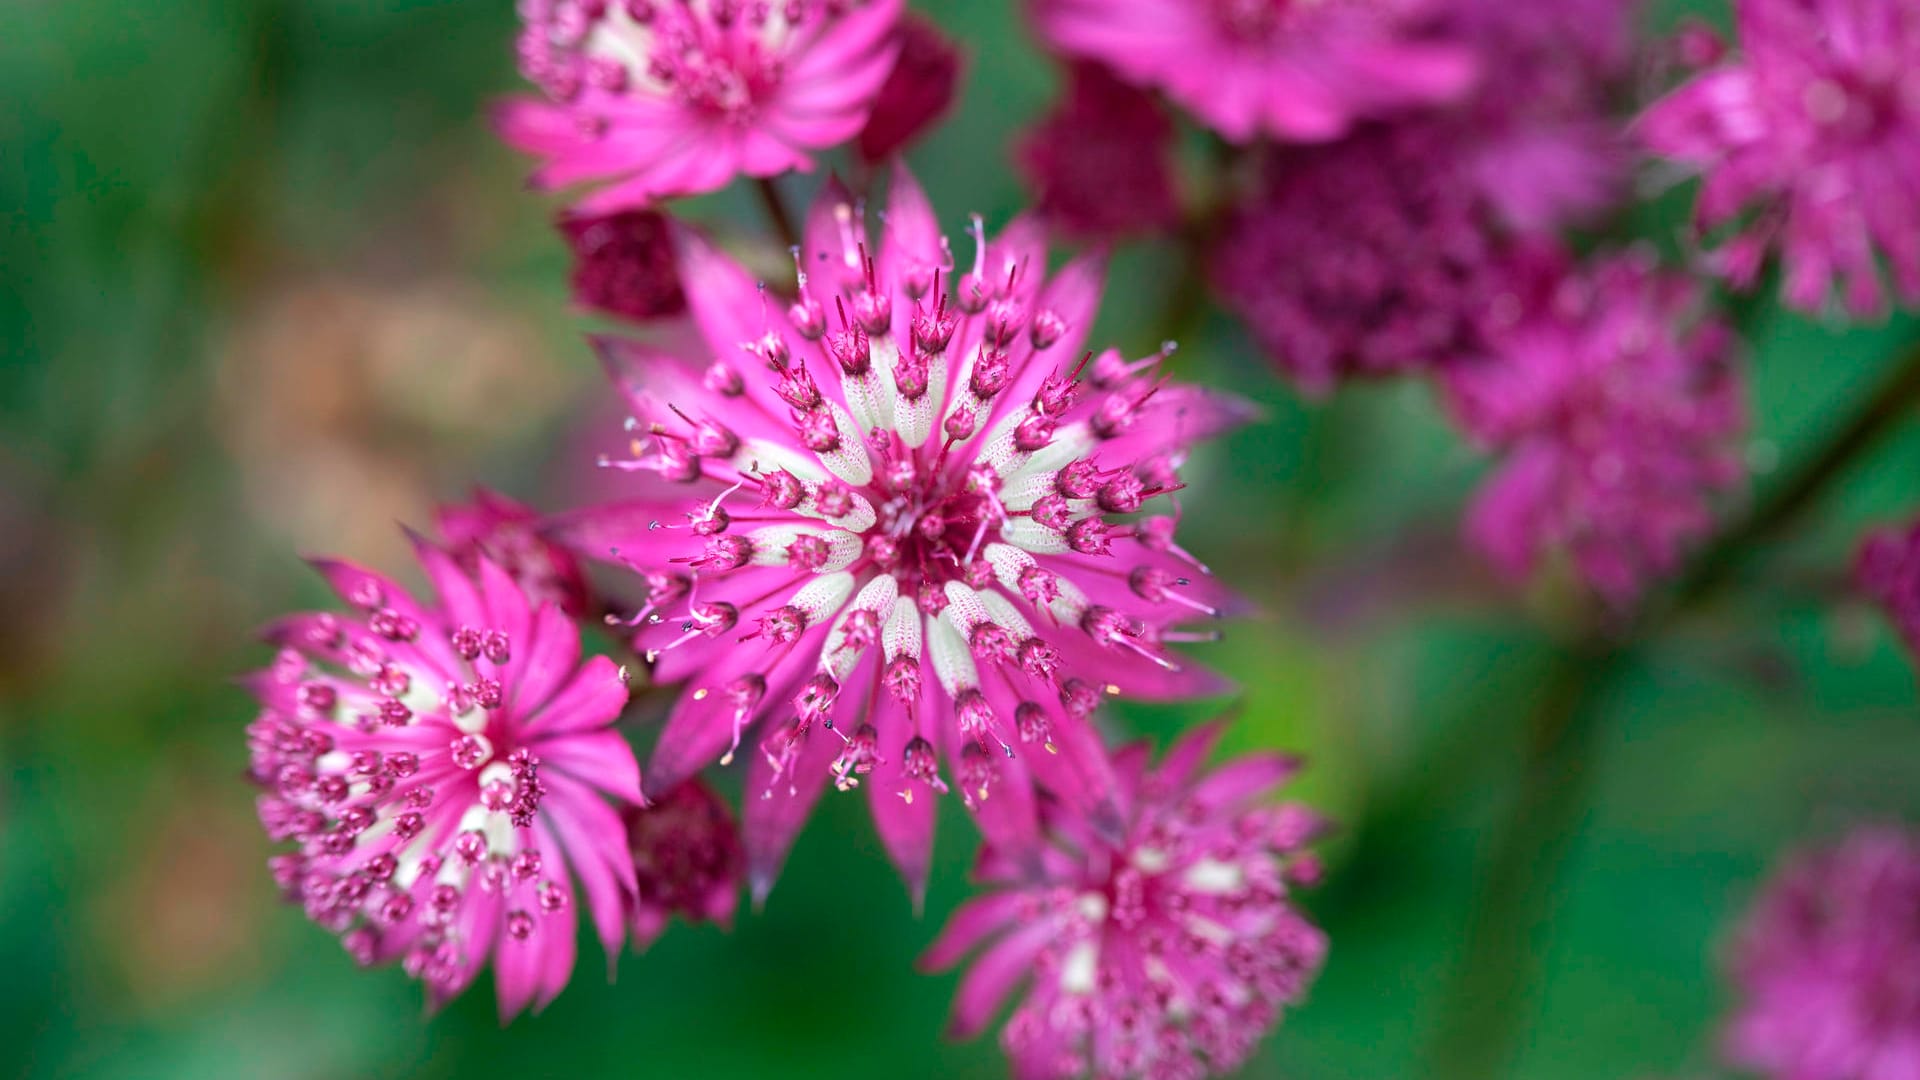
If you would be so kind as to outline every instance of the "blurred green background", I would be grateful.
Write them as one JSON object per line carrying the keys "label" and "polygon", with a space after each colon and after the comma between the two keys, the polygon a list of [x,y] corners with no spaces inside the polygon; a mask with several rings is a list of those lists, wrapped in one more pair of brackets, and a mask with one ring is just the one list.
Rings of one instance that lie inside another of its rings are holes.
{"label": "blurred green background", "polygon": [[[605,984],[589,944],[572,987],[545,1014],[501,1031],[486,987],[428,1021],[417,988],[396,971],[358,972],[333,939],[275,901],[243,771],[249,702],[228,680],[268,658],[250,633],[270,616],[323,598],[296,554],[327,551],[402,570],[398,521],[426,523],[432,506],[480,480],[550,508],[606,431],[582,426],[602,390],[564,289],[565,255],[518,162],[486,132],[483,105],[516,85],[510,0],[171,0],[165,4],[0,2],[0,830],[0,1072],[29,1076],[325,1077],[601,1073],[665,1076],[998,1076],[996,1045],[941,1040],[953,978],[916,975],[911,961],[965,891],[967,825],[950,806],[925,916],[918,919],[879,853],[860,798],[826,798],[766,908],[731,932],[679,928]],[[1181,343],[1185,368],[1266,403],[1270,419],[1205,454],[1194,473],[1192,546],[1269,610],[1205,654],[1246,686],[1233,745],[1285,745],[1313,758],[1299,792],[1344,821],[1329,883],[1310,900],[1335,942],[1325,977],[1246,1073],[1307,1079],[1424,1075],[1440,1020],[1454,1011],[1519,1031],[1513,1075],[1542,1079],[1679,1075],[1705,1062],[1719,1008],[1715,947],[1779,846],[1865,816],[1920,816],[1920,727],[1913,670],[1881,620],[1845,595],[1843,573],[1860,529],[1920,506],[1920,431],[1912,424],[1859,463],[1716,601],[1633,653],[1593,701],[1596,730],[1549,914],[1518,929],[1534,968],[1516,1005],[1451,992],[1490,826],[1510,804],[1527,710],[1565,660],[1532,603],[1494,590],[1453,541],[1457,511],[1481,470],[1417,384],[1358,390],[1310,408],[1269,376],[1238,330],[1217,314]],[[1005,0],[917,0],[969,47],[973,65],[958,112],[912,158],[953,229],[971,209],[1003,222],[1022,202],[1002,150],[1047,103],[1056,79]],[[1816,445],[1894,357],[1920,339],[1914,319],[1843,332],[1757,305],[1740,314],[1752,337],[1757,485]],[[1138,246],[1120,254],[1100,337],[1145,352],[1183,264],[1172,250]],[[1670,248],[1688,196],[1666,193],[1634,216],[1639,234]],[[752,202],[737,192],[696,208],[725,232],[760,229]],[[1156,736],[1201,713],[1133,709],[1125,722]]]}

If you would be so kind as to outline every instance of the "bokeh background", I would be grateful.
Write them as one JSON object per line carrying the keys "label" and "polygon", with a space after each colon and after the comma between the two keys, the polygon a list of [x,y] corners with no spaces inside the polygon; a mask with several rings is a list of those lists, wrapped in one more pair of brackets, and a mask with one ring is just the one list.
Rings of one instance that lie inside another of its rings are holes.
{"label": "bokeh background", "polygon": [[[543,1015],[501,1030],[486,988],[427,1019],[416,987],[395,971],[359,972],[333,940],[275,901],[243,771],[249,702],[229,679],[268,658],[251,631],[277,612],[323,599],[297,555],[324,551],[403,569],[398,530],[480,480],[540,505],[559,504],[610,430],[547,202],[523,192],[523,165],[488,135],[483,106],[515,84],[510,0],[167,0],[0,1],[0,895],[0,1073],[39,1077],[340,1077],[498,1075],[802,1076],[999,1075],[997,1047],[940,1038],[953,978],[917,975],[911,961],[965,891],[968,826],[950,806],[925,914],[917,917],[872,839],[863,799],[827,797],[766,908],[731,931],[679,928],[605,984],[589,944],[572,987]],[[1846,593],[1844,572],[1860,529],[1920,506],[1920,425],[1912,424],[1850,470],[1712,600],[1634,649],[1603,677],[1557,641],[1551,604],[1498,591],[1455,542],[1457,512],[1483,466],[1448,430],[1423,387],[1390,384],[1304,405],[1271,376],[1230,321],[1211,314],[1182,339],[1181,366],[1265,403],[1269,417],[1197,462],[1190,543],[1268,610],[1206,653],[1245,686],[1230,744],[1288,746],[1313,759],[1299,793],[1342,820],[1329,883],[1310,900],[1335,942],[1325,977],[1246,1073],[1299,1079],[1421,1076],[1445,1064],[1444,1029],[1512,1040],[1511,1075],[1543,1079],[1682,1075],[1704,1063],[1723,995],[1714,970],[1725,929],[1781,846],[1863,816],[1920,819],[1920,716],[1913,670],[1882,621]],[[972,67],[958,111],[912,158],[955,230],[969,209],[1003,222],[1022,202],[1003,150],[1047,104],[1058,76],[1025,36],[1010,0],[915,0],[969,47]],[[1758,489],[1818,444],[1893,357],[1920,340],[1913,318],[1843,332],[1754,303],[1736,313],[1751,339]],[[1544,693],[1573,690],[1590,722],[1565,770],[1579,786],[1536,881],[1540,908],[1475,899],[1489,840],[1513,806],[1525,724]],[[1140,245],[1121,253],[1099,338],[1150,350],[1185,265],[1172,250]],[[1512,994],[1460,977],[1464,943],[1488,935],[1510,942]],[[1689,193],[1651,193],[1630,229],[1672,251]],[[693,211],[727,233],[762,228],[753,202],[739,194],[707,199]],[[1122,722],[1157,738],[1203,712],[1134,709]],[[1687,6],[1724,22],[1721,5],[1656,5],[1648,25],[1667,26]]]}

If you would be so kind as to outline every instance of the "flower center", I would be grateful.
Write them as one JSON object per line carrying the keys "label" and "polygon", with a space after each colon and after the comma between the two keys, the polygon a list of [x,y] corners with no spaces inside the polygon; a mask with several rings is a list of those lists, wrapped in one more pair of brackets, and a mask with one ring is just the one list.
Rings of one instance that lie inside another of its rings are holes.
{"label": "flower center", "polygon": [[816,23],[836,18],[838,5],[809,0],[776,2],[733,0],[526,0],[521,5],[526,23],[518,48],[523,73],[558,101],[573,101],[585,95],[664,97],[712,119],[745,122],[775,92],[784,74],[784,53],[797,35],[814,32]]}

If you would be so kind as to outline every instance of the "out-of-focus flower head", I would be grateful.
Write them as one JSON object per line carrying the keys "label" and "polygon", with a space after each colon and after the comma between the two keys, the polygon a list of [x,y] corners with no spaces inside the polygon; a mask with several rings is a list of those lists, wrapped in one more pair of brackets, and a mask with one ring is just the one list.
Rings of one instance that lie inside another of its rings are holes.
{"label": "out-of-focus flower head", "polygon": [[1863,590],[1883,607],[1911,650],[1920,658],[1920,519],[1908,526],[1884,529],[1869,536],[1862,546],[1857,563],[1857,578]]}
{"label": "out-of-focus flower head", "polygon": [[1710,529],[1712,496],[1739,485],[1745,474],[1739,441],[1745,430],[1744,383],[1729,328],[1705,314],[1702,289],[1682,275],[1661,271],[1641,252],[1607,257],[1571,272],[1554,259],[1540,259],[1533,269],[1535,284],[1490,315],[1484,356],[1451,366],[1443,373],[1450,403],[1463,428],[1480,447],[1503,455],[1503,463],[1477,497],[1467,519],[1468,538],[1507,576],[1524,579],[1548,550],[1564,550],[1581,579],[1616,606],[1630,604],[1649,580],[1674,569],[1686,545]]}
{"label": "out-of-focus flower head", "polygon": [[744,863],[735,818],[721,798],[699,778],[685,781],[649,805],[630,807],[626,813],[627,836],[639,885],[632,923],[634,947],[644,950],[659,936],[675,912],[690,922],[714,922],[729,927],[736,910]]}
{"label": "out-of-focus flower head", "polygon": [[1323,141],[1344,135],[1357,121],[1406,108],[1453,100],[1468,89],[1477,75],[1472,49],[1440,33],[1437,0],[1327,0],[1313,4],[1286,0],[1030,0],[1035,23],[1047,46],[1067,56],[1099,61],[1130,82],[1163,90],[1171,99],[1230,141],[1246,144],[1264,136],[1286,140]]}
{"label": "out-of-focus flower head", "polygon": [[547,98],[509,101],[496,113],[496,125],[506,142],[545,161],[533,177],[534,186],[551,190],[589,182],[605,184],[580,200],[576,210],[595,215],[643,207],[656,200],[717,190],[739,175],[766,177],[812,166],[812,153],[848,141],[860,132],[900,49],[897,28],[903,0],[706,0],[520,0],[524,27],[516,47],[522,72]]}
{"label": "out-of-focus flower head", "polygon": [[509,574],[487,558],[471,576],[449,554],[421,541],[417,553],[440,598],[424,605],[391,580],[343,562],[322,559],[315,564],[352,611],[298,614],[272,625],[266,636],[282,650],[271,666],[246,680],[264,708],[248,729],[251,778],[262,787],[258,814],[271,839],[295,846],[269,860],[279,887],[318,924],[339,935],[353,958],[368,965],[399,959],[437,1007],[463,991],[491,959],[502,1019],[548,1004],[565,986],[575,965],[576,878],[610,958],[620,946],[636,881],[619,817],[610,802],[641,803],[637,761],[612,726],[628,699],[624,674],[603,656],[581,662],[577,628],[550,602],[535,607]]}
{"label": "out-of-focus flower head", "polygon": [[1534,243],[1596,213],[1618,196],[1626,161],[1605,111],[1612,86],[1624,73],[1629,7],[1619,0],[1552,6],[1552,16],[1518,5],[1479,0],[1454,6],[1449,23],[1457,40],[1473,43],[1486,60],[1486,77],[1472,96],[1454,106],[1369,125],[1332,145],[1284,148],[1267,159],[1262,186],[1231,214],[1212,257],[1211,275],[1224,303],[1244,321],[1258,343],[1306,393],[1324,394],[1345,378],[1381,376],[1434,367],[1478,349],[1478,317],[1510,291],[1514,245]]}
{"label": "out-of-focus flower head", "polygon": [[574,300],[585,308],[641,322],[673,316],[685,311],[686,302],[675,268],[666,217],[656,211],[642,210],[599,216],[565,213],[558,224],[573,253],[574,261],[570,282]]}
{"label": "out-of-focus flower head", "polygon": [[867,122],[854,143],[861,158],[871,164],[885,160],[915,142],[946,113],[956,96],[966,59],[959,45],[940,31],[932,21],[910,13],[900,20],[900,51],[892,71],[881,88]]}
{"label": "out-of-focus flower head", "polygon": [[986,1027],[1007,997],[1026,987],[1001,1036],[1016,1075],[1026,1080],[1078,1077],[1197,1077],[1234,1070],[1279,1021],[1281,1009],[1299,1002],[1324,961],[1327,938],[1292,905],[1292,889],[1319,881],[1320,863],[1304,849],[1325,827],[1317,815],[1300,805],[1265,805],[1263,800],[1294,773],[1297,763],[1274,753],[1255,753],[1201,773],[1219,730],[1211,725],[1188,735],[1153,769],[1143,744],[1121,750],[1113,762],[1124,827],[1115,835],[1060,804],[1045,804],[1048,845],[1036,860],[1025,853],[987,849],[978,875],[990,891],[960,907],[921,963],[932,970],[950,967],[984,944],[957,991],[951,1030],[968,1038]]}
{"label": "out-of-focus flower head", "polygon": [[1172,157],[1173,124],[1151,94],[1119,79],[1099,63],[1079,62],[1070,66],[1064,95],[1051,111],[1018,139],[1014,157],[1048,222],[1072,234],[1095,238],[1168,229],[1180,221]]}
{"label": "out-of-focus flower head", "polygon": [[1723,1056],[1732,1066],[1771,1080],[1903,1080],[1920,1070],[1920,842],[1902,829],[1884,826],[1860,827],[1835,844],[1804,851],[1791,857],[1764,889],[1738,931],[1730,960],[1730,977],[1739,999],[1723,1035]]}
{"label": "out-of-focus flower head", "polygon": [[1655,152],[1704,177],[1695,212],[1700,229],[1725,237],[1711,261],[1736,287],[1751,288],[1770,253],[1779,252],[1784,269],[1783,296],[1793,307],[1817,312],[1836,294],[1849,312],[1865,317],[1885,310],[1887,270],[1904,304],[1920,303],[1920,65],[1920,9],[1907,0],[1737,0],[1738,47],[1648,111],[1639,122],[1640,135]]}
{"label": "out-of-focus flower head", "polygon": [[588,587],[579,563],[571,551],[545,540],[541,534],[542,515],[530,507],[485,488],[476,488],[469,503],[444,505],[436,511],[436,524],[452,555],[469,574],[478,574],[481,559],[490,559],[510,576],[533,603],[551,602],[576,619],[590,612]]}
{"label": "out-of-focus flower head", "polygon": [[661,790],[749,745],[743,830],[751,885],[764,895],[820,790],[866,783],[887,850],[917,890],[924,875],[943,767],[988,832],[1017,827],[1034,778],[1089,807],[1107,796],[1105,759],[1085,718],[1109,694],[1171,699],[1215,692],[1222,684],[1177,656],[1172,643],[1213,637],[1181,626],[1219,615],[1231,599],[1174,540],[1180,469],[1191,445],[1247,418],[1244,404],[1165,379],[1158,354],[1127,362],[1115,351],[1081,353],[1103,288],[1101,261],[1088,255],[1049,277],[1041,227],[1024,218],[990,241],[976,216],[970,260],[956,260],[919,185],[897,168],[887,200],[885,236],[871,235],[848,192],[830,183],[808,216],[797,299],[777,304],[740,268],[691,232],[676,233],[681,273],[705,345],[685,353],[614,340],[601,343],[606,364],[632,409],[630,457],[603,463],[631,475],[629,499],[559,517],[555,536],[584,554],[623,563],[642,576],[647,595],[629,623],[659,682],[687,684],[649,762],[649,784]]}

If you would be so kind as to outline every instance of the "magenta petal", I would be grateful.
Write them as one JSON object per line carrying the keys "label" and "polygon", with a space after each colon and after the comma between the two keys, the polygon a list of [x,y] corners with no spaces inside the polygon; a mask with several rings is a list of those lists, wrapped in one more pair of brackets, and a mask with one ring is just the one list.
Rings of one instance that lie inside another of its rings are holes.
{"label": "magenta petal", "polygon": [[1300,770],[1301,762],[1298,758],[1275,753],[1254,753],[1235,760],[1214,771],[1194,786],[1191,797],[1195,803],[1212,811],[1234,809],[1249,801],[1257,798],[1286,782]]}
{"label": "magenta petal", "polygon": [[940,934],[916,962],[921,971],[936,972],[954,966],[970,951],[989,937],[1017,922],[1022,910],[1031,900],[1019,891],[1003,891],[972,899],[957,908]]}
{"label": "magenta petal", "polygon": [[533,743],[543,768],[551,767],[626,803],[637,805],[644,803],[637,761],[627,740],[617,732],[609,730],[586,733],[576,733]]}
{"label": "magenta petal", "polygon": [[528,642],[514,644],[523,654],[523,669],[514,686],[513,705],[523,712],[529,712],[546,703],[576,671],[580,657],[579,631],[553,603],[542,603],[533,618]]}
{"label": "magenta petal", "polygon": [[537,925],[531,936],[521,941],[503,930],[499,935],[493,958],[500,1020],[503,1026],[526,1009],[536,999],[542,974],[542,953],[545,946],[544,938],[553,931],[549,927]]}
{"label": "magenta petal", "polygon": [[751,760],[746,781],[742,833],[747,860],[748,881],[756,904],[764,903],[799,832],[825,786],[839,740],[829,733],[814,731],[785,775],[776,775],[765,754],[756,753]]}
{"label": "magenta petal", "polygon": [[622,669],[605,656],[595,656],[588,660],[565,688],[553,696],[527,721],[524,729],[530,737],[544,738],[604,726],[612,722],[625,707],[628,699],[628,688]]}
{"label": "magenta petal", "polygon": [[[577,957],[577,908],[570,903],[557,912],[536,912],[540,924],[535,939],[540,942],[541,952],[536,995],[532,1006],[536,1013],[541,1011],[556,998],[570,980]],[[565,850],[544,823],[536,821],[534,827],[535,838],[543,850],[561,851]]]}
{"label": "magenta petal", "polygon": [[447,622],[456,628],[462,625],[479,626],[485,622],[485,613],[473,581],[449,553],[416,534],[409,533],[416,556],[432,583],[442,605],[447,611]]}
{"label": "magenta petal", "polygon": [[[917,911],[923,903],[936,825],[937,803],[934,793],[904,773],[900,754],[889,754],[866,779],[870,807],[877,832],[888,855],[908,887]],[[912,733],[903,709],[889,697],[876,704],[871,717],[881,747],[904,746]]]}
{"label": "magenta petal", "polygon": [[949,1037],[957,1039],[971,1038],[983,1029],[1006,998],[1020,982],[1032,973],[1034,960],[1055,936],[1055,927],[1045,920],[1031,923],[1004,938],[981,955],[964,976],[957,991],[948,1027]]}
{"label": "magenta petal", "polygon": [[553,792],[541,805],[566,853],[567,860],[584,885],[593,920],[612,967],[625,933],[625,907],[636,887],[631,855],[625,843],[625,832],[617,816],[586,787],[562,775],[544,778]]}
{"label": "magenta petal", "polygon": [[1197,726],[1184,733],[1167,751],[1155,773],[1157,782],[1169,789],[1181,789],[1187,787],[1194,774],[1207,760],[1216,748],[1225,728],[1224,723],[1216,721]]}

